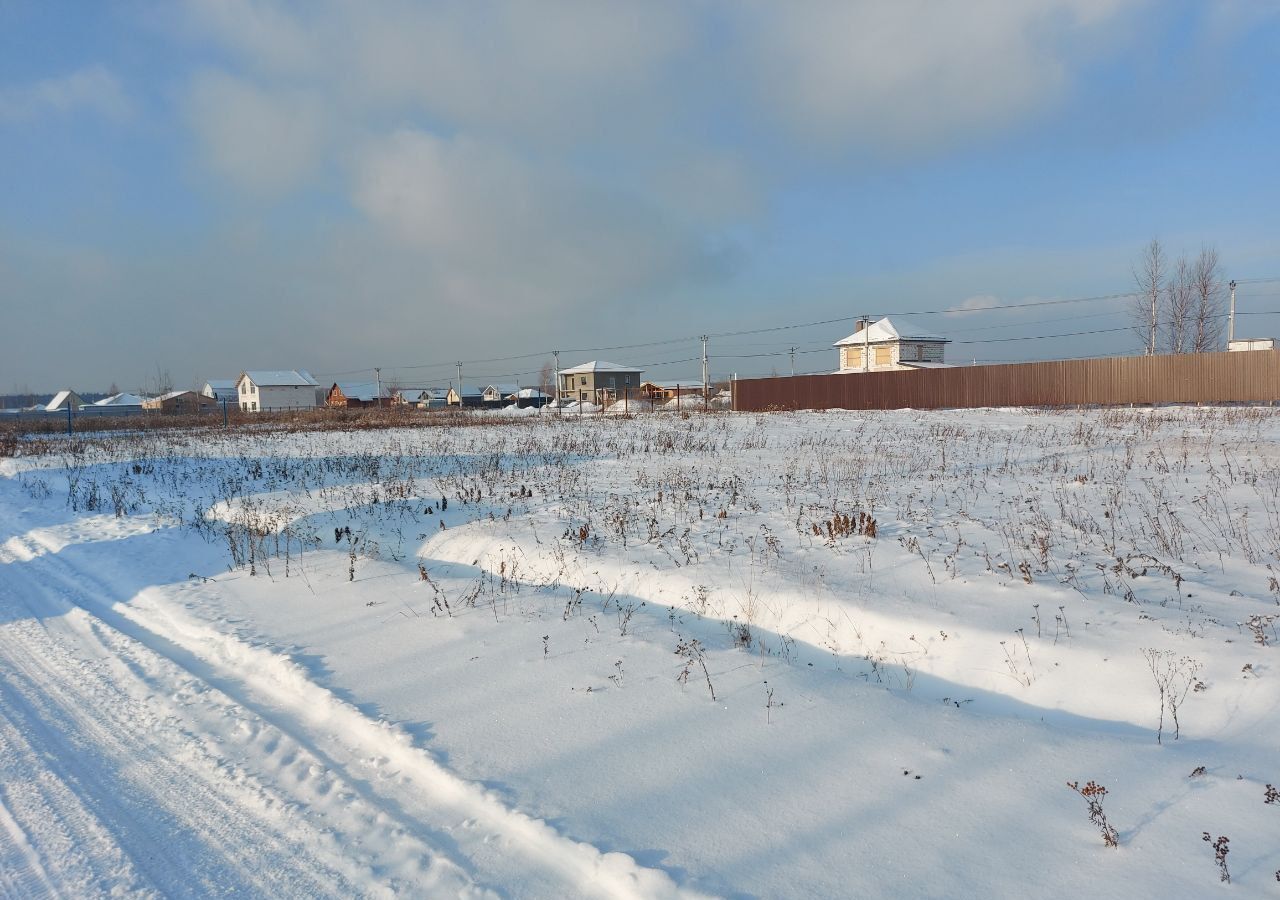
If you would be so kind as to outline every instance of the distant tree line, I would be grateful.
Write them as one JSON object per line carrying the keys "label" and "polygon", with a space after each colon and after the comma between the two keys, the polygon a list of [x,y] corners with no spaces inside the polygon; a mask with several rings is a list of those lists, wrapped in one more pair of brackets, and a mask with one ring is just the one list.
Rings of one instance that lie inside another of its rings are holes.
{"label": "distant tree line", "polygon": [[1146,354],[1211,352],[1223,349],[1226,296],[1218,254],[1215,248],[1204,246],[1193,260],[1183,255],[1171,263],[1159,241],[1154,238],[1143,250],[1133,272],[1136,289],[1130,308],[1134,330],[1140,338]]}

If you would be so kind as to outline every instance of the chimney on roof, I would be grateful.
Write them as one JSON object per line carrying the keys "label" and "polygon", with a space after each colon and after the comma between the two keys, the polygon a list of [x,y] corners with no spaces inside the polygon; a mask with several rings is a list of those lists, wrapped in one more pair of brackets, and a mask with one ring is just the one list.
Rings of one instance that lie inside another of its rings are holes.
{"label": "chimney on roof", "polygon": [[859,318],[856,322],[855,334],[860,333],[867,327],[868,323],[865,318]]}

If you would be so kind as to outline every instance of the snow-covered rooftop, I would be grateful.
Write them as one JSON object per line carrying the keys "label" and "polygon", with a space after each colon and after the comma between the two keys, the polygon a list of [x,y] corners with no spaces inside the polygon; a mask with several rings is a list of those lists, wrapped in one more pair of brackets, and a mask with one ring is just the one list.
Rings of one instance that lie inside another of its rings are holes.
{"label": "snow-covered rooftop", "polygon": [[122,392],[100,399],[93,404],[96,406],[141,406],[145,399],[137,395],[126,392]]}
{"label": "snow-covered rooftop", "polygon": [[520,389],[518,384],[514,383],[495,383],[486,386],[485,392],[492,392],[502,397],[505,397],[515,393]]}
{"label": "snow-covered rooftop", "polygon": [[950,339],[930,331],[914,322],[900,318],[895,320],[885,317],[871,324],[866,331],[858,331],[837,342],[835,346],[870,344],[908,340],[948,342]]}
{"label": "snow-covered rooftop", "polygon": [[638,368],[618,364],[610,362],[593,360],[570,368],[560,369],[560,375],[568,374],[572,375],[596,373],[608,373],[637,374],[644,370]]}
{"label": "snow-covered rooftop", "polygon": [[248,378],[259,387],[270,386],[319,386],[317,381],[305,370],[246,370],[242,376]]}
{"label": "snow-covered rooftop", "polygon": [[[337,386],[346,398],[367,402],[376,401],[379,396],[379,387],[377,382],[335,382]],[[384,400],[390,397],[389,389],[384,386],[381,390],[381,395]]]}
{"label": "snow-covered rooftop", "polygon": [[67,389],[58,392],[44,408],[48,411],[56,411],[61,409],[69,403],[75,407],[78,408],[84,405],[83,400],[73,390]]}

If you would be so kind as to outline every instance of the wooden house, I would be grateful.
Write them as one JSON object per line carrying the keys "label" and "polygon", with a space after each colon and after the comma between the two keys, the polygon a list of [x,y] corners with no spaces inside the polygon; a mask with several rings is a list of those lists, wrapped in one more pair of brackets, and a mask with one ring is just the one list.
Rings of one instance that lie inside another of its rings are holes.
{"label": "wooden house", "polygon": [[646,381],[641,383],[638,390],[638,396],[642,399],[656,403],[671,400],[677,397],[702,396],[704,392],[704,385],[700,380],[692,379],[688,381],[666,381],[660,382]]}
{"label": "wooden house", "polygon": [[855,332],[835,344],[839,354],[839,373],[891,371],[927,368],[948,367],[944,360],[944,348],[950,340],[904,319],[892,320],[886,317],[871,324],[859,320]]}
{"label": "wooden house", "polygon": [[[384,387],[380,392],[377,382],[334,382],[326,394],[325,405],[330,407],[345,408],[355,408],[376,407],[380,405],[391,405],[392,399],[390,391]],[[383,401],[379,405],[379,397]]]}

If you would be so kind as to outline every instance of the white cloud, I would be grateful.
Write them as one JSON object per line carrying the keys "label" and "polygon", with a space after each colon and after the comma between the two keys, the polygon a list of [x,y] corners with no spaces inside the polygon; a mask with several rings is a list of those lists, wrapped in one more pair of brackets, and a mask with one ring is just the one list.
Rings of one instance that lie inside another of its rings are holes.
{"label": "white cloud", "polygon": [[1000,304],[999,298],[990,294],[984,294],[969,297],[954,307],[946,315],[950,317],[963,317],[972,315]]}
{"label": "white cloud", "polygon": [[502,131],[557,138],[598,128],[605,119],[622,128],[633,122],[641,107],[656,105],[655,83],[667,75],[663,65],[690,42],[691,17],[671,0],[652,0],[641,5],[624,0],[446,0],[429,4],[396,0],[374,4],[321,0],[300,7],[262,0],[190,0],[191,26],[234,52],[260,74],[325,82],[332,100],[364,111],[405,107],[444,117],[471,130]]}
{"label": "white cloud", "polygon": [[631,196],[601,188],[557,170],[534,166],[498,146],[464,137],[445,139],[407,128],[371,144],[356,163],[354,203],[374,222],[409,247],[426,254],[433,267],[439,299],[491,309],[550,312],[590,300],[615,303],[647,287],[677,283],[715,272],[723,262],[704,248],[701,237]]}
{"label": "white cloud", "polygon": [[127,118],[132,113],[132,107],[118,79],[103,66],[91,66],[71,73],[26,84],[0,87],[0,122],[26,121],[44,115],[89,112],[117,121]]}
{"label": "white cloud", "polygon": [[304,182],[321,165],[326,124],[319,100],[307,92],[288,89],[267,89],[225,73],[208,71],[197,76],[192,83],[186,109],[187,119],[201,140],[201,150],[209,167],[239,188],[254,194],[279,195]]}
{"label": "white cloud", "polygon": [[970,0],[945,4],[934,0],[827,0],[782,4],[757,0],[740,6],[738,66],[776,116],[800,137],[831,146],[856,146],[890,154],[903,149],[926,150],[936,143],[992,132],[1055,101],[1070,81],[1073,70],[1089,57],[1086,42],[1090,30],[1108,24],[1138,0]]}

